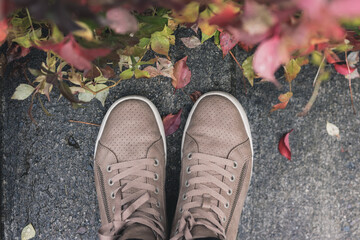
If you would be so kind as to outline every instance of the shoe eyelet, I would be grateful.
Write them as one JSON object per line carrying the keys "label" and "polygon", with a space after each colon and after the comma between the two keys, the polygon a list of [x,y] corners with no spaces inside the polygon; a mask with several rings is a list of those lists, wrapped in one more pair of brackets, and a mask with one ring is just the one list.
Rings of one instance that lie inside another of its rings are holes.
{"label": "shoe eyelet", "polygon": [[225,203],[224,206],[225,208],[229,208],[230,205],[229,202]]}
{"label": "shoe eyelet", "polygon": [[159,194],[159,189],[156,187],[154,192],[155,194]]}
{"label": "shoe eyelet", "polygon": [[233,163],[233,167],[235,170],[238,166],[238,164],[235,160]]}
{"label": "shoe eyelet", "polygon": [[185,200],[187,199],[187,195],[185,194],[184,193],[182,199]]}
{"label": "shoe eyelet", "polygon": [[110,165],[108,165],[107,168],[107,172],[109,172],[109,174],[112,170]]}
{"label": "shoe eyelet", "polygon": [[233,182],[235,181],[235,176],[233,175],[230,177],[230,181]]}
{"label": "shoe eyelet", "polygon": [[185,187],[189,187],[190,185],[188,181],[185,182]]}
{"label": "shoe eyelet", "polygon": [[226,222],[226,217],[223,217],[222,220],[224,222]]}
{"label": "shoe eyelet", "polygon": [[115,213],[115,206],[112,207],[112,212]]}
{"label": "shoe eyelet", "polygon": [[111,180],[113,179],[109,179],[108,184],[111,186],[115,183]]}
{"label": "shoe eyelet", "polygon": [[180,213],[183,213],[183,209],[182,206],[179,210]]}
{"label": "shoe eyelet", "polygon": [[158,166],[159,164],[159,160],[158,159],[154,159],[154,166]]}
{"label": "shoe eyelet", "polygon": [[227,192],[227,193],[229,196],[232,195],[232,189],[229,189]]}
{"label": "shoe eyelet", "polygon": [[111,192],[111,198],[114,199],[115,199],[115,193],[113,192]]}
{"label": "shoe eyelet", "polygon": [[160,208],[160,202],[158,200],[156,203],[156,207]]}
{"label": "shoe eyelet", "polygon": [[190,174],[191,172],[190,167],[189,165],[186,169],[187,174]]}
{"label": "shoe eyelet", "polygon": [[156,182],[159,178],[159,176],[156,172],[154,175],[154,179]]}
{"label": "shoe eyelet", "polygon": [[188,160],[191,160],[192,158],[192,153],[189,153],[187,156]]}

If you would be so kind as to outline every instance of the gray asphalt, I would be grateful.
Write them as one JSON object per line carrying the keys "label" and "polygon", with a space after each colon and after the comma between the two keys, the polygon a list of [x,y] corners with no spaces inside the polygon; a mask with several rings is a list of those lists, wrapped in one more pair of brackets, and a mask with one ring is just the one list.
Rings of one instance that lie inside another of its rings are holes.
{"label": "gray asphalt", "polygon": [[[132,79],[121,82],[116,88],[112,88],[104,108],[98,101],[94,100],[84,108],[74,110],[64,98],[58,99],[59,92],[53,90],[51,103],[42,98],[51,116],[46,116],[37,101],[33,108],[33,114],[38,124],[33,125],[27,115],[30,100],[18,101],[9,99],[19,83],[27,83],[21,74],[10,76],[11,64],[1,80],[2,90],[1,106],[2,136],[1,162],[2,182],[2,206],[1,221],[3,226],[2,239],[20,239],[21,229],[31,222],[36,230],[36,239],[96,239],[96,232],[100,225],[92,167],[92,159],[98,127],[69,122],[70,119],[99,124],[111,104],[120,97],[135,94],[147,97],[157,106],[161,115],[175,113],[183,107],[182,122],[179,130],[167,138],[168,153],[167,184],[169,216],[173,212],[177,197],[180,162],[180,143],[186,118],[193,104],[188,95],[197,90],[204,93],[213,90],[219,90],[231,93],[240,101],[247,113],[251,126],[254,148],[254,166],[251,184],[239,227],[239,239],[360,239],[360,114],[354,115],[352,111],[347,80],[333,71],[331,79],[322,85],[319,96],[309,114],[302,118],[296,117],[311,96],[313,79],[317,69],[312,66],[305,66],[292,84],[294,95],[286,109],[269,114],[272,105],[278,103],[277,96],[289,90],[286,84],[279,90],[269,83],[256,84],[252,88],[248,83],[245,90],[240,71],[229,55],[223,59],[220,50],[210,41],[195,49],[188,49],[177,39],[176,45],[171,48],[170,56],[174,62],[188,55],[188,64],[192,74],[192,81],[182,90],[174,92],[170,79],[159,77],[152,79]],[[279,155],[277,147],[280,136],[292,129],[290,144],[292,151],[292,162]],[[34,49],[26,58],[30,67],[37,68],[46,55]],[[356,110],[360,111],[360,79],[354,79],[352,85]],[[326,131],[326,120],[340,127],[340,139],[328,135]],[[234,53],[240,62],[250,54],[236,48]],[[194,34],[190,29],[178,32],[178,38]],[[69,143],[69,138],[77,142],[78,148]]]}

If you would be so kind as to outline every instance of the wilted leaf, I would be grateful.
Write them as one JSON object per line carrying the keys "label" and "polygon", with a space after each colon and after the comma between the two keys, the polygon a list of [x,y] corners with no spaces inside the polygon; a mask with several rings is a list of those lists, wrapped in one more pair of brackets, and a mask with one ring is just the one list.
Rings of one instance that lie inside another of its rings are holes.
{"label": "wilted leaf", "polygon": [[185,57],[175,63],[174,68],[174,76],[172,82],[173,87],[174,85],[175,90],[181,88],[185,87],[190,81],[191,79],[191,72],[186,64],[186,63],[188,56]]}
{"label": "wilted leaf", "polygon": [[180,109],[180,110],[177,114],[173,115],[174,114],[169,114],[163,118],[163,123],[165,131],[165,135],[167,136],[172,134],[173,133],[179,128],[181,121],[181,117],[182,109]]}
{"label": "wilted leaf", "polygon": [[244,71],[243,73],[244,75],[248,80],[251,86],[253,86],[254,82],[254,79],[256,75],[253,68],[253,59],[254,55],[251,55],[243,62],[242,67]]}
{"label": "wilted leaf", "polygon": [[298,64],[296,60],[294,59],[292,59],[284,66],[285,72],[286,81],[289,82],[290,82],[295,79],[298,73],[300,72],[301,68]]}
{"label": "wilted leaf", "polygon": [[294,130],[292,129],[291,131],[283,135],[283,136],[280,140],[278,144],[278,149],[281,155],[282,155],[288,159],[289,160],[291,160],[291,152],[289,142],[289,134]]}
{"label": "wilted leaf", "polygon": [[355,66],[359,61],[359,51],[355,51],[357,52],[353,52],[349,53],[347,58],[349,66],[353,68],[355,67]]}
{"label": "wilted leaf", "polygon": [[198,99],[199,99],[202,94],[200,91],[196,91],[192,93],[191,92],[190,97],[193,103],[194,101],[194,104],[197,100]]}
{"label": "wilted leaf", "polygon": [[337,72],[345,76],[351,74],[355,69],[356,68],[351,68],[350,65],[348,69],[348,66],[345,64],[334,64],[334,67]]}
{"label": "wilted leaf", "polygon": [[136,19],[129,11],[125,9],[120,7],[116,7],[111,9],[107,11],[106,16],[107,21],[109,26],[117,33],[121,34],[130,33],[135,33],[138,29],[138,24]]}
{"label": "wilted leaf", "polygon": [[35,88],[28,84],[20,84],[16,89],[14,93],[11,98],[11,99],[22,100],[26,99],[28,97],[32,94],[35,89]]}
{"label": "wilted leaf", "polygon": [[21,233],[21,240],[29,240],[35,237],[36,233],[34,228],[31,223],[29,224],[24,228],[23,229]]}
{"label": "wilted leaf", "polygon": [[181,38],[181,40],[187,48],[194,48],[200,45],[201,45],[201,41],[195,36],[193,36],[189,37]]}
{"label": "wilted leaf", "polygon": [[339,128],[335,125],[327,121],[326,128],[327,131],[330,136],[335,136],[339,138],[340,136]]}
{"label": "wilted leaf", "polygon": [[223,57],[228,54],[228,53],[238,42],[233,36],[225,31],[222,31],[220,34],[220,45],[223,53]]}

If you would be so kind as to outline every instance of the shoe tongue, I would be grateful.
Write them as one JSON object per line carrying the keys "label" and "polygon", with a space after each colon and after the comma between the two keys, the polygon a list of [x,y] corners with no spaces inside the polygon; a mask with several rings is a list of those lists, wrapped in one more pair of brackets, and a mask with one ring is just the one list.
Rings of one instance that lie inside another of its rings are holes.
{"label": "shoe tongue", "polygon": [[148,227],[143,225],[137,224],[132,224],[132,225],[126,228],[123,232],[120,238],[120,240],[134,239],[149,240],[154,240],[156,239],[153,231]]}
{"label": "shoe tongue", "polygon": [[194,239],[201,238],[207,238],[211,237],[216,238],[219,236],[204,226],[200,225],[196,225],[198,226],[194,226],[192,230],[191,229],[191,233]]}

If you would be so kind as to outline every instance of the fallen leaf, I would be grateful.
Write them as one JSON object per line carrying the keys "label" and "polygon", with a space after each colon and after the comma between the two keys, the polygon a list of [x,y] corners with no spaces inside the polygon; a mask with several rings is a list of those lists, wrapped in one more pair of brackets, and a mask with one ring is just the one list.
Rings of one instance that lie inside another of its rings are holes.
{"label": "fallen leaf", "polygon": [[327,121],[326,128],[327,131],[330,136],[335,136],[339,138],[340,136],[339,128],[335,125]]}
{"label": "fallen leaf", "polygon": [[72,35],[68,35],[68,36],[64,38],[62,42],[56,44],[48,42],[42,43],[42,45],[37,47],[43,50],[50,50],[57,54],[61,57],[67,62],[75,67],[80,70],[91,69],[92,65],[91,62],[98,57],[104,56],[110,53],[112,51],[109,49],[100,48],[96,49],[87,49],[80,46]]}
{"label": "fallen leaf", "polygon": [[354,51],[356,52],[352,52],[348,54],[347,60],[350,67],[354,68],[355,66],[359,61],[359,51]]}
{"label": "fallen leaf", "polygon": [[289,99],[293,96],[293,92],[290,91],[284,94],[280,94],[278,98],[280,102],[284,102],[289,101]]}
{"label": "fallen leaf", "polygon": [[165,135],[167,136],[172,134],[173,133],[179,128],[181,121],[181,117],[182,109],[180,109],[180,110],[177,114],[173,115],[174,114],[169,114],[163,118],[163,123],[165,131]]}
{"label": "fallen leaf", "polygon": [[151,34],[150,45],[151,45],[151,49],[157,53],[164,55],[168,57],[169,48],[171,43],[173,45],[175,42],[175,36],[173,35],[173,31],[168,27],[165,25],[163,30],[162,31],[158,31]]}
{"label": "fallen leaf", "polygon": [[334,64],[334,67],[337,72],[345,76],[348,75],[349,75],[349,71],[350,71],[350,75],[355,69],[356,68],[351,68],[350,65],[348,69],[348,66],[345,64]]}
{"label": "fallen leaf", "polygon": [[223,57],[227,55],[228,53],[238,42],[232,35],[225,31],[222,31],[220,34],[220,46],[222,50],[223,54]]}
{"label": "fallen leaf", "polygon": [[270,113],[277,110],[281,109],[285,109],[289,101],[284,101],[286,102],[277,103],[279,104],[274,105],[270,111]]}
{"label": "fallen leaf", "polygon": [[0,47],[5,39],[6,39],[7,35],[7,31],[8,27],[7,20],[5,17],[4,19],[0,20]]}
{"label": "fallen leaf", "polygon": [[138,24],[136,19],[129,11],[125,9],[120,7],[116,7],[116,8],[109,9],[106,13],[106,19],[108,24],[116,33],[120,34],[131,33],[135,33],[138,29]]}
{"label": "fallen leaf", "polygon": [[22,100],[26,99],[28,97],[32,94],[35,89],[35,88],[28,84],[20,84],[16,89],[14,93],[11,98],[11,99]]}
{"label": "fallen leaf", "polygon": [[21,233],[21,240],[29,240],[35,237],[36,233],[34,228],[31,223],[29,224],[25,227],[23,229]]}
{"label": "fallen leaf", "polygon": [[285,73],[286,81],[290,83],[291,82],[295,79],[298,73],[300,72],[301,68],[298,64],[296,60],[295,59],[291,59],[284,67]]}
{"label": "fallen leaf", "polygon": [[134,74],[136,79],[141,78],[149,78],[152,76],[145,70],[141,70],[137,68],[134,70]]}
{"label": "fallen leaf", "polygon": [[179,12],[174,11],[172,14],[172,18],[173,17],[175,22],[180,23],[191,23],[195,22],[198,18],[199,14],[199,8],[200,4],[197,2],[192,2],[188,4]]}
{"label": "fallen leaf", "polygon": [[278,147],[278,151],[279,149],[280,154],[287,158],[289,160],[291,160],[291,152],[289,142],[289,134],[294,130],[292,129],[291,131],[283,135],[279,142]]}
{"label": "fallen leaf", "polygon": [[196,91],[192,93],[191,92],[190,97],[193,103],[194,101],[194,104],[197,100],[202,94],[200,91]]}
{"label": "fallen leaf", "polygon": [[178,61],[174,64],[174,76],[172,80],[172,85],[174,86],[175,90],[181,88],[185,87],[190,81],[191,79],[191,72],[186,64],[186,63],[188,56],[185,57]]}
{"label": "fallen leaf", "polygon": [[256,76],[256,75],[253,68],[253,59],[254,55],[251,55],[243,62],[242,67],[244,71],[243,72],[244,75],[248,80],[251,86],[255,85],[254,84],[254,79]]}
{"label": "fallen leaf", "polygon": [[216,25],[220,27],[224,27],[230,25],[233,21],[233,19],[237,17],[239,13],[239,10],[232,5],[230,4],[226,4],[228,5],[217,14],[212,17],[209,21],[209,25],[210,24]]}
{"label": "fallen leaf", "polygon": [[187,48],[194,48],[200,45],[201,45],[201,41],[195,36],[193,36],[189,37],[181,38],[181,40]]}
{"label": "fallen leaf", "polygon": [[209,24],[209,20],[213,15],[213,11],[210,10],[210,8],[206,8],[205,10],[200,13],[198,21],[198,26],[205,35],[209,36],[213,36],[217,29],[217,27],[218,26]]}

